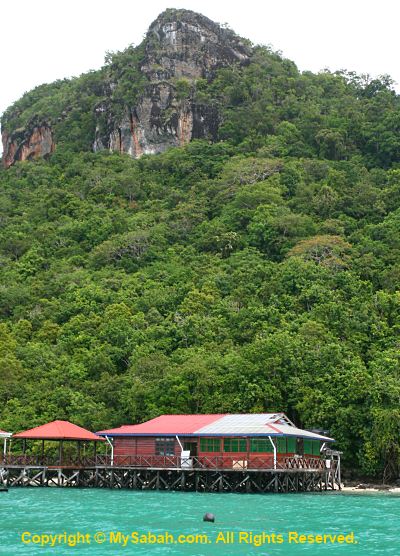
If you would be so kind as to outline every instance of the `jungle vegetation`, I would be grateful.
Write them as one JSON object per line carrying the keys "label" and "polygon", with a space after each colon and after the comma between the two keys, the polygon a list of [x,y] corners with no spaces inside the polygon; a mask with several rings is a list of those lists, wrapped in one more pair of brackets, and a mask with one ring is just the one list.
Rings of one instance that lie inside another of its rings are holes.
{"label": "jungle vegetation", "polygon": [[371,475],[397,476],[400,459],[400,99],[387,75],[376,79],[349,72],[300,73],[294,64],[266,47],[256,47],[249,66],[221,69],[214,81],[197,80],[192,93],[197,102],[218,106],[221,116],[218,142],[195,141],[186,146],[136,160],[118,154],[89,152],[94,127],[93,108],[102,94],[100,79],[105,71],[128,71],[114,95],[126,96],[129,77],[129,50],[109,57],[104,70],[37,88],[12,106],[3,117],[3,125],[24,125],[34,116],[54,115],[61,105],[68,113],[56,129],[57,149],[48,161],[22,162],[0,172],[0,427],[13,432],[55,419],[67,419],[94,430],[145,420],[163,413],[284,411],[301,427],[328,429],[343,452],[347,468]]}

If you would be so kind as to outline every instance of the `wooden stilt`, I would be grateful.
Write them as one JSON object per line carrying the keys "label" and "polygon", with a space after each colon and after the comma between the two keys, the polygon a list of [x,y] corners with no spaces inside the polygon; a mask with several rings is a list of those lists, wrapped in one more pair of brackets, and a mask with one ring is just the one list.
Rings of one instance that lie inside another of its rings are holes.
{"label": "wooden stilt", "polygon": [[[8,486],[34,486],[85,487],[164,490],[173,490],[207,492],[244,492],[248,493],[291,492],[309,492],[335,488],[339,481],[339,473],[333,469],[296,469],[276,470],[272,469],[263,471],[247,469],[244,473],[244,470],[186,469],[175,468],[167,469],[158,469],[109,466],[96,466],[82,467],[64,466],[62,464],[58,467],[32,466],[6,466],[2,472],[2,482],[6,481]],[[64,459],[60,447],[60,460]]]}

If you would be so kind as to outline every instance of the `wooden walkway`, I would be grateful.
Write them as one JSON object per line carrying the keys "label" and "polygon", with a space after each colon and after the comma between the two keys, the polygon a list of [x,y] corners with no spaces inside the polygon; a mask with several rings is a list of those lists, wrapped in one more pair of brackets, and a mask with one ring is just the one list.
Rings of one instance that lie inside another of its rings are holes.
{"label": "wooden walkway", "polygon": [[159,461],[149,459],[132,461],[111,465],[101,456],[91,460],[65,463],[61,465],[51,461],[41,462],[28,461],[25,455],[25,461],[17,459],[0,462],[0,485],[7,487],[44,487],[48,486],[65,487],[87,487],[150,490],[169,490],[211,492],[233,492],[256,493],[279,492],[283,493],[294,492],[311,492],[341,489],[340,466],[340,459],[326,459],[287,458],[282,462],[276,463],[276,468],[259,468],[246,465],[237,461],[229,468],[216,468],[211,460],[200,466],[198,461],[192,461],[190,468],[185,461],[173,459],[174,466],[170,464],[168,455],[160,460],[160,456],[155,456]]}

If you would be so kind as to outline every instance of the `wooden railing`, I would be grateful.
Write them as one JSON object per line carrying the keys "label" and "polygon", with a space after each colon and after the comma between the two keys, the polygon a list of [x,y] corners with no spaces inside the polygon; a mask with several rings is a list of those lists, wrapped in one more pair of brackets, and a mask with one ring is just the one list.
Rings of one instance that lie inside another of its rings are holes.
{"label": "wooden railing", "polygon": [[[243,456],[227,456],[223,455],[182,458],[174,455],[168,456],[152,455],[144,456],[122,455],[115,455],[112,462],[110,455],[98,455],[91,457],[71,458],[60,461],[58,457],[28,455],[7,455],[0,458],[0,465],[11,466],[26,466],[76,468],[89,468],[97,466],[108,467],[112,465],[119,467],[164,469],[168,468],[185,469],[200,469],[215,470],[228,469],[240,471],[250,470],[274,470],[274,456],[252,455],[247,458]],[[275,469],[286,470],[295,470],[326,469],[326,460],[322,458],[291,456],[278,458]],[[331,461],[331,469],[336,462]]]}
{"label": "wooden railing", "polygon": [[[264,456],[252,456],[248,458],[239,455],[236,457],[221,455],[215,456],[195,456],[187,458],[182,458],[179,456],[163,456],[151,455],[147,456],[115,455],[113,461],[113,465],[119,467],[154,468],[158,468],[209,469],[207,470],[232,469],[242,471],[249,469],[258,470],[274,469],[274,459],[272,455]],[[299,457],[292,456],[278,459],[276,463],[276,469],[303,469],[307,470],[312,469],[325,469],[326,465],[325,460],[321,458]],[[97,465],[104,466],[111,466],[111,456],[97,456]]]}
{"label": "wooden railing", "polygon": [[326,468],[326,460],[322,458],[298,457],[293,456],[291,457],[285,457],[285,469],[322,469]]}
{"label": "wooden railing", "polygon": [[27,466],[50,467],[65,467],[84,468],[96,466],[96,456],[89,457],[71,458],[66,457],[60,461],[59,456],[50,456],[30,455],[25,454],[19,455],[8,454],[0,458],[0,465]]}

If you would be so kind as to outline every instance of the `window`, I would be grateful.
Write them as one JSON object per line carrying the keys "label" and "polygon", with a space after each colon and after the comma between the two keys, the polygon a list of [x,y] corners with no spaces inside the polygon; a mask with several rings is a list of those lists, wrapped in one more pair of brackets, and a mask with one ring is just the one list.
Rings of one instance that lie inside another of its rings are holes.
{"label": "window", "polygon": [[316,456],[320,455],[320,445],[321,447],[320,441],[316,440],[304,439],[304,454],[311,455],[316,455]]}
{"label": "window", "polygon": [[224,452],[231,452],[235,453],[240,452],[246,452],[247,450],[247,442],[245,438],[225,438],[224,441]]}
{"label": "window", "polygon": [[313,454],[313,442],[312,440],[304,439],[304,453],[305,455],[309,455]]}
{"label": "window", "polygon": [[269,438],[251,438],[250,441],[250,452],[265,453],[273,453],[273,447]]}
{"label": "window", "polygon": [[294,437],[289,437],[285,440],[287,441],[287,453],[296,453],[296,438]]}
{"label": "window", "polygon": [[312,454],[315,455],[320,455],[320,441],[316,440],[317,441],[313,441],[313,445],[312,447],[313,449]]}
{"label": "window", "polygon": [[287,453],[286,444],[286,438],[282,437],[277,437],[276,442],[277,440],[277,452],[280,453]]}
{"label": "window", "polygon": [[218,438],[200,438],[200,448],[201,452],[220,452],[220,439]]}
{"label": "window", "polygon": [[174,438],[166,437],[158,437],[155,441],[155,451],[156,455],[169,456],[171,456],[175,454],[175,442]]}

